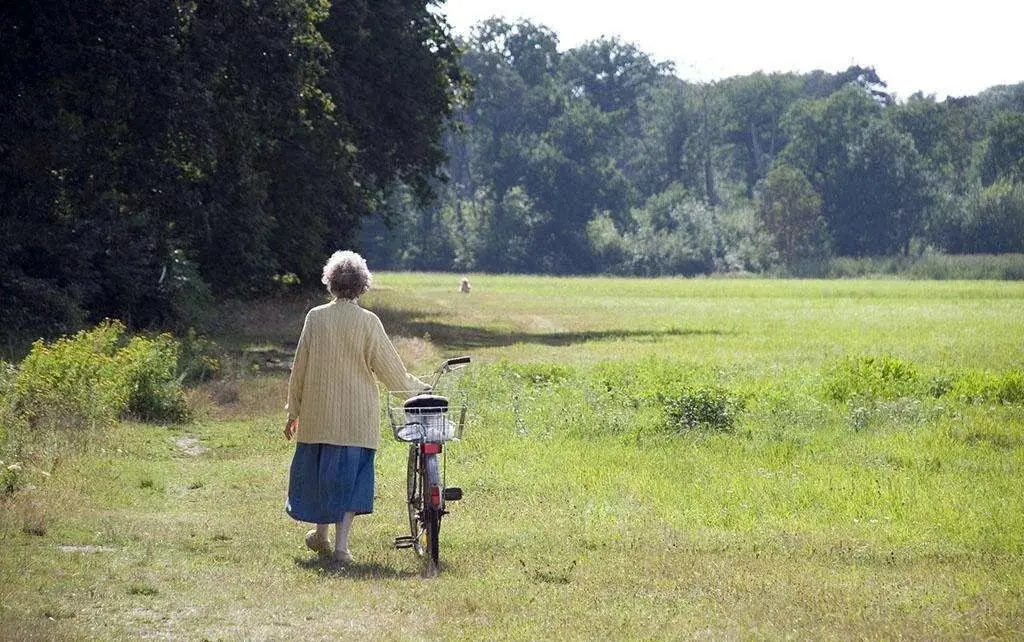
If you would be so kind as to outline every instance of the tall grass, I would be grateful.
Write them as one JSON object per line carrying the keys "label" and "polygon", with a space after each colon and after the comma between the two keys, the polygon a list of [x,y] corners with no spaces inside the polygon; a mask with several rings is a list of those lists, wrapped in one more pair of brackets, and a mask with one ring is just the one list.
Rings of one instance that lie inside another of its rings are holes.
{"label": "tall grass", "polygon": [[989,255],[985,254],[951,255],[929,252],[919,256],[866,258],[837,257],[817,266],[804,266],[801,276],[816,276],[822,278],[856,278],[886,276],[928,280],[1024,280],[1024,254],[1007,254]]}

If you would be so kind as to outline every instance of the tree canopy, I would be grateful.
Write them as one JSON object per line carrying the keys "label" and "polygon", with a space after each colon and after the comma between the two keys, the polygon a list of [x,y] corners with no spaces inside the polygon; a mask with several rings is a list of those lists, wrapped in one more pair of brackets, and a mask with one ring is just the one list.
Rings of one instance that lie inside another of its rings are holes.
{"label": "tree canopy", "polygon": [[354,243],[361,219],[380,208],[391,185],[405,185],[425,203],[443,171],[445,123],[467,91],[457,44],[433,2],[422,0],[329,1],[321,0],[102,2],[94,0],[27,0],[0,6],[0,78],[6,90],[0,95],[0,227],[4,240],[0,255],[0,310],[8,331],[54,332],[105,316],[117,316],[139,326],[185,319],[211,290],[217,296],[246,295],[267,288],[276,274],[311,273],[329,248]]}
{"label": "tree canopy", "polygon": [[[993,236],[975,229],[999,217],[999,226],[1024,226],[1024,212],[1015,201],[1024,161],[1024,84],[942,101],[919,93],[898,101],[873,68],[856,66],[833,72],[750,74],[708,83],[686,82],[676,77],[670,64],[654,60],[634,45],[605,37],[562,52],[555,32],[531,22],[493,19],[480,23],[464,47],[463,65],[475,84],[476,100],[458,113],[463,133],[448,137],[450,185],[442,191],[440,203],[429,211],[410,208],[396,214],[393,232],[374,226],[362,237],[374,256],[392,267],[557,273],[688,274],[718,271],[802,271],[802,265],[835,256],[904,255],[927,248],[939,251],[1024,251],[1024,244],[980,242]],[[401,230],[421,229],[423,220],[435,221],[427,252]]]}

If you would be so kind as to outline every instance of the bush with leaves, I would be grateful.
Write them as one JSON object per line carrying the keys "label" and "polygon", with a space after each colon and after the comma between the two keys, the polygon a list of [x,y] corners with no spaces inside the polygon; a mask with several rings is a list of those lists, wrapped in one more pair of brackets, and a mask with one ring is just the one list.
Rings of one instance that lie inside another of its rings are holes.
{"label": "bush with leaves", "polygon": [[16,419],[26,424],[29,429],[52,427],[71,432],[79,432],[105,426],[115,420],[127,403],[128,393],[127,381],[120,373],[120,365],[114,357],[125,326],[117,322],[106,321],[90,330],[83,330],[70,337],[65,336],[49,344],[39,340],[34,343],[29,354],[20,365],[11,394],[12,409]]}
{"label": "bush with leaves", "polygon": [[213,341],[197,333],[194,328],[189,328],[180,342],[178,365],[178,371],[183,382],[188,383],[205,381],[220,377],[223,371],[223,360],[221,348]]}
{"label": "bush with leaves", "polygon": [[594,368],[592,376],[605,404],[630,408],[637,413],[637,422],[647,421],[677,432],[688,430],[717,431],[731,431],[735,426],[736,420],[746,407],[748,396],[721,383],[721,374],[705,371],[676,361],[651,358],[632,363],[603,363]]}
{"label": "bush with leaves", "polygon": [[124,342],[125,326],[119,322],[108,320],[91,329],[60,338],[51,343],[36,340],[30,352],[17,369],[6,367],[4,371],[1,412],[5,431],[0,435],[4,453],[17,456],[27,445],[59,435],[64,439],[75,439],[109,426],[123,414],[131,414],[147,420],[179,421],[187,418],[187,409],[180,381],[176,376],[179,346],[169,334],[152,338],[137,336]]}
{"label": "bush with leaves", "polygon": [[1000,374],[977,371],[968,371],[948,378],[950,382],[946,391],[950,397],[959,401],[972,404],[985,403],[996,403],[1007,404],[1024,403],[1024,370],[1011,370]]}
{"label": "bush with leaves", "polygon": [[665,411],[666,421],[671,428],[678,431],[693,430],[718,431],[728,432],[733,429],[736,419],[745,407],[746,403],[743,397],[718,386],[700,386],[682,390],[670,395],[662,395],[661,400]]}
{"label": "bush with leaves", "polygon": [[854,398],[893,399],[919,396],[922,385],[917,367],[913,364],[889,355],[879,357],[869,356],[846,357],[834,364],[826,374],[824,386],[825,396],[834,401],[845,402]]}
{"label": "bush with leaves", "polygon": [[169,334],[161,334],[154,338],[139,336],[132,337],[127,344],[116,353],[115,360],[120,366],[120,376],[124,378],[127,396],[123,411],[144,420],[157,421],[181,421],[187,418],[188,411],[180,381],[176,376],[179,353],[179,345]]}

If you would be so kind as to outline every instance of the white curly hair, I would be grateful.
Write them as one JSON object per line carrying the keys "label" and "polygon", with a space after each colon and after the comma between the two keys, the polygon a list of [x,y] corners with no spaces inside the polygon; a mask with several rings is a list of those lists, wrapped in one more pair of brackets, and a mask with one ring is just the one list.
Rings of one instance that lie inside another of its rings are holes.
{"label": "white curly hair", "polygon": [[345,250],[334,252],[323,267],[322,283],[326,285],[329,292],[334,296],[340,299],[355,299],[368,290],[372,282],[372,275],[368,268],[365,260],[357,253]]}

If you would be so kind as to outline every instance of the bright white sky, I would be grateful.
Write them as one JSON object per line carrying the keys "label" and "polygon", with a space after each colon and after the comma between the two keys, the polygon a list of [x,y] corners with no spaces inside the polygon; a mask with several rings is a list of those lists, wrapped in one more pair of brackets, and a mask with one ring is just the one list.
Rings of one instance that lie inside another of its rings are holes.
{"label": "bright white sky", "polygon": [[1024,3],[1020,0],[856,0],[699,0],[684,3],[667,0],[448,0],[441,8],[456,34],[467,36],[472,25],[494,15],[513,21],[524,17],[557,33],[562,51],[602,36],[615,37],[634,44],[657,61],[672,61],[678,77],[689,80],[712,80],[759,71],[807,72],[817,68],[836,73],[854,64],[873,67],[900,100],[919,90],[937,97],[974,95],[991,86],[1024,82]]}

